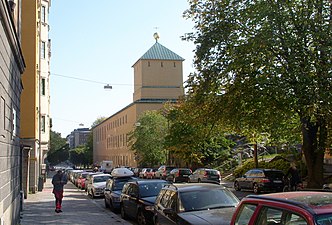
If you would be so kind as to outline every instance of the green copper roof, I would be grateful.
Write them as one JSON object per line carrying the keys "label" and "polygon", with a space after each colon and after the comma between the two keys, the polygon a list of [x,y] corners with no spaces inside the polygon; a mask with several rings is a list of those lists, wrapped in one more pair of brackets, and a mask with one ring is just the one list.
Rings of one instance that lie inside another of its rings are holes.
{"label": "green copper roof", "polygon": [[145,60],[149,59],[154,60],[173,60],[184,61],[184,59],[178,55],[162,45],[157,42],[139,59],[141,60]]}

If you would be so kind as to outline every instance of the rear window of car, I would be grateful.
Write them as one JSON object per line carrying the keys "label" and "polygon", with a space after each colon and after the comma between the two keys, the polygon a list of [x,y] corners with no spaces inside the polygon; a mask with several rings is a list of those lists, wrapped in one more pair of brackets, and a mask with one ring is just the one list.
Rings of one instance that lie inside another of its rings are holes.
{"label": "rear window of car", "polygon": [[282,178],[284,176],[283,172],[279,171],[264,171],[266,177],[273,178]]}
{"label": "rear window of car", "polygon": [[208,175],[218,175],[218,171],[214,170],[208,170],[206,171]]}
{"label": "rear window of car", "polygon": [[182,175],[187,175],[191,174],[191,171],[188,169],[184,170],[179,170],[179,174]]}

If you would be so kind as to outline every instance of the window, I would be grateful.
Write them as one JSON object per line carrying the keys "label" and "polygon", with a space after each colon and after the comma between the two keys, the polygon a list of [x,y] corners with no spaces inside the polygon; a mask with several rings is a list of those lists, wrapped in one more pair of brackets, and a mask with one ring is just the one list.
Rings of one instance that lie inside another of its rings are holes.
{"label": "window", "polygon": [[240,210],[237,216],[235,223],[235,225],[245,225],[249,224],[249,222],[257,206],[256,205],[248,204],[244,204]]}
{"label": "window", "polygon": [[46,128],[46,123],[45,116],[42,116],[41,119],[41,131],[44,132],[45,132]]}
{"label": "window", "polygon": [[16,115],[16,111],[13,107],[12,112],[12,117],[13,115],[12,122],[12,127],[13,125],[12,132],[13,136],[16,136],[17,132],[17,120]]}
{"label": "window", "polygon": [[41,43],[40,56],[42,59],[45,59],[46,55],[46,44],[43,40]]}
{"label": "window", "polygon": [[42,78],[41,83],[41,95],[45,96],[46,91],[45,88],[46,82],[45,78]]}
{"label": "window", "polygon": [[41,7],[41,21],[42,23],[46,23],[46,8],[43,4]]}

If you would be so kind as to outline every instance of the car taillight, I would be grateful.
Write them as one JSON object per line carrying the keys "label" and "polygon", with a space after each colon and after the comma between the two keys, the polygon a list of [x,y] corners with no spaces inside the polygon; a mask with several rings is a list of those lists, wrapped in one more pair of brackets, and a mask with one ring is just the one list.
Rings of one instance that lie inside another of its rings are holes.
{"label": "car taillight", "polygon": [[180,171],[178,171],[176,175],[178,178],[180,175]]}
{"label": "car taillight", "polygon": [[270,180],[265,178],[261,180],[261,183],[265,183],[270,182]]}

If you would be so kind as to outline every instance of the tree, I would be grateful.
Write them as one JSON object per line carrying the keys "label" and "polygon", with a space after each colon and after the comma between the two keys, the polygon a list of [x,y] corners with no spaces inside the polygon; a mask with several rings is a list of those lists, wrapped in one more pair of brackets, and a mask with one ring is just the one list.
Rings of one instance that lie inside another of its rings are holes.
{"label": "tree", "polygon": [[316,1],[306,0],[281,1],[269,0],[262,1],[242,0],[227,0],[223,1],[205,0],[189,0],[190,7],[184,15],[195,22],[195,33],[187,34],[186,39],[194,41],[197,45],[195,52],[195,64],[197,71],[189,77],[188,84],[189,94],[195,98],[199,108],[201,104],[211,104],[210,108],[214,108],[214,114],[226,126],[250,136],[259,137],[261,133],[268,133],[273,140],[279,141],[295,142],[302,139],[302,147],[308,172],[308,187],[321,188],[323,181],[323,162],[324,152],[331,144],[332,85],[331,66],[331,24],[331,4],[329,0],[320,0]]}
{"label": "tree", "polygon": [[107,119],[107,117],[99,116],[93,123],[91,126],[91,128],[92,128],[103,122],[103,121]]}
{"label": "tree", "polygon": [[47,159],[52,165],[56,165],[56,164],[64,161],[68,159],[69,156],[68,151],[69,147],[67,143],[66,144],[66,139],[61,137],[61,134],[57,132],[51,130],[50,137],[50,149],[48,153],[47,154]]}
{"label": "tree", "polygon": [[157,111],[145,111],[139,118],[136,123],[136,127],[133,132],[129,136],[129,141],[131,144],[131,148],[135,153],[136,157],[138,161],[140,166],[152,166],[159,165],[166,162],[166,152],[164,147],[165,137],[167,133],[167,121],[165,117]]}
{"label": "tree", "polygon": [[229,154],[229,148],[232,142],[225,137],[225,132],[215,119],[214,121],[213,116],[209,116],[209,110],[206,105],[204,110],[196,105],[188,98],[183,101],[181,101],[176,104],[166,104],[164,110],[167,116],[169,129],[169,133],[166,139],[166,145],[175,164],[181,165],[184,163],[190,167],[197,167],[211,165],[219,161],[219,159],[225,160]]}

